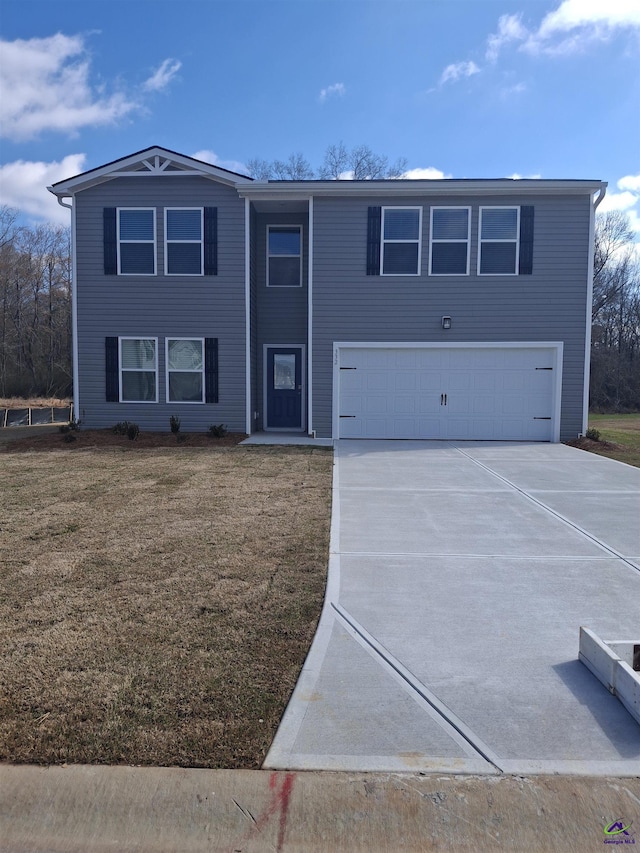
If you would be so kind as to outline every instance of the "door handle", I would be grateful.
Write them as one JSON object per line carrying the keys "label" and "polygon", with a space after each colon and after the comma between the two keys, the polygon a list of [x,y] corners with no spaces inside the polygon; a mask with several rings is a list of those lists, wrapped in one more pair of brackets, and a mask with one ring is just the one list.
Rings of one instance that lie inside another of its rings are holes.
{"label": "door handle", "polygon": [[441,400],[440,402],[441,406],[446,406],[447,404],[447,394],[445,393],[441,393]]}
{"label": "door handle", "polygon": [[444,405],[447,406],[447,395],[445,392],[444,397]]}

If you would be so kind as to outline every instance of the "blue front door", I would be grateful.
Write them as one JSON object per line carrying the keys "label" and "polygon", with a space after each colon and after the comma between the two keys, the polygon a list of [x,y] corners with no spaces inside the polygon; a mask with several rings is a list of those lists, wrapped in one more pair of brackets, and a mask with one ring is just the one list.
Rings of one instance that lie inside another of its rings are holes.
{"label": "blue front door", "polygon": [[303,430],[302,347],[280,347],[274,346],[266,348],[266,429]]}

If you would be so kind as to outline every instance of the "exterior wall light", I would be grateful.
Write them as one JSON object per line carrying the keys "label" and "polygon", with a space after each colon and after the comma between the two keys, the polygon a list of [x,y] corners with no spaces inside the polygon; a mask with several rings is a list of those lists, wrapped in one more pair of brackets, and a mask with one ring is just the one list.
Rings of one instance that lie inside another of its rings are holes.
{"label": "exterior wall light", "polygon": [[443,316],[442,319],[442,329],[447,330],[451,329],[452,323],[451,317],[447,316]]}

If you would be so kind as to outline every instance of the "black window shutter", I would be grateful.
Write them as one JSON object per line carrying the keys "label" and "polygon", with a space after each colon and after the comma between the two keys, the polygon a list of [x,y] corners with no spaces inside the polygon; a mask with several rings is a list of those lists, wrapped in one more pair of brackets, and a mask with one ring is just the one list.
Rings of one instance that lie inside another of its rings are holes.
{"label": "black window shutter", "polygon": [[204,275],[218,275],[217,221],[217,208],[213,207],[206,207],[204,210]]}
{"label": "black window shutter", "polygon": [[534,220],[534,206],[522,206],[520,209],[520,241],[519,264],[519,275],[531,275],[533,267]]}
{"label": "black window shutter", "polygon": [[103,208],[103,240],[104,262],[104,275],[117,275],[117,244],[116,221],[116,208]]}
{"label": "black window shutter", "polygon": [[380,275],[381,234],[381,206],[373,207],[368,208],[367,258],[367,275]]}
{"label": "black window shutter", "polygon": [[205,338],[205,403],[218,403],[218,339],[214,338]]}
{"label": "black window shutter", "polygon": [[106,402],[119,402],[119,362],[118,337],[105,337],[105,358],[106,380]]}

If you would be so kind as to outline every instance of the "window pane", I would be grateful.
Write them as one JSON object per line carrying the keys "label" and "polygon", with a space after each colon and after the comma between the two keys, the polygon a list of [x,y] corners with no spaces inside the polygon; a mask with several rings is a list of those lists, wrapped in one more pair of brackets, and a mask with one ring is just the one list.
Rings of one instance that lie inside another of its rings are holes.
{"label": "window pane", "polygon": [[202,370],[203,363],[202,346],[202,341],[198,340],[170,340],[168,343],[168,366],[169,370]]}
{"label": "window pane", "polygon": [[120,274],[148,274],[152,275],[154,272],[154,243],[121,243],[119,247],[120,251]]}
{"label": "window pane", "polygon": [[155,341],[148,339],[125,339],[121,341],[121,367],[124,369],[151,369],[155,371]]}
{"label": "window pane", "polygon": [[119,214],[120,218],[120,240],[154,240],[153,227],[153,210],[120,210]]}
{"label": "window pane", "polygon": [[481,258],[480,273],[506,274],[515,274],[516,243],[490,243],[483,243],[481,247]]}
{"label": "window pane", "polygon": [[183,373],[174,371],[169,374],[169,402],[202,402],[203,396],[202,373]]}
{"label": "window pane", "polygon": [[452,209],[446,210],[433,210],[433,228],[432,239],[468,239],[468,210]]}
{"label": "window pane", "polygon": [[386,243],[384,246],[384,251],[383,274],[418,274],[418,243],[412,243],[405,244],[401,243]]}
{"label": "window pane", "polygon": [[202,210],[167,210],[167,240],[201,240],[201,226]]}
{"label": "window pane", "polygon": [[508,209],[482,210],[482,228],[481,235],[482,239],[517,239],[517,208],[506,208]]}
{"label": "window pane", "polygon": [[269,229],[269,255],[300,255],[300,229]]}
{"label": "window pane", "polygon": [[467,244],[466,243],[434,243],[432,247],[432,255],[431,270],[432,274],[460,274],[465,275],[467,272]]}
{"label": "window pane", "polygon": [[300,266],[300,259],[297,257],[276,257],[269,257],[269,286],[275,286],[292,287],[301,285]]}
{"label": "window pane", "polygon": [[202,258],[201,243],[169,243],[167,246],[167,274],[198,275],[202,273]]}
{"label": "window pane", "polygon": [[122,400],[127,401],[154,402],[156,397],[155,384],[155,372],[122,371]]}
{"label": "window pane", "polygon": [[419,238],[419,210],[413,209],[398,209],[396,210],[384,209],[384,239],[395,239],[410,240]]}
{"label": "window pane", "polygon": [[295,354],[280,354],[274,353],[274,370],[273,387],[277,390],[291,390],[295,389],[295,366],[296,358]]}

